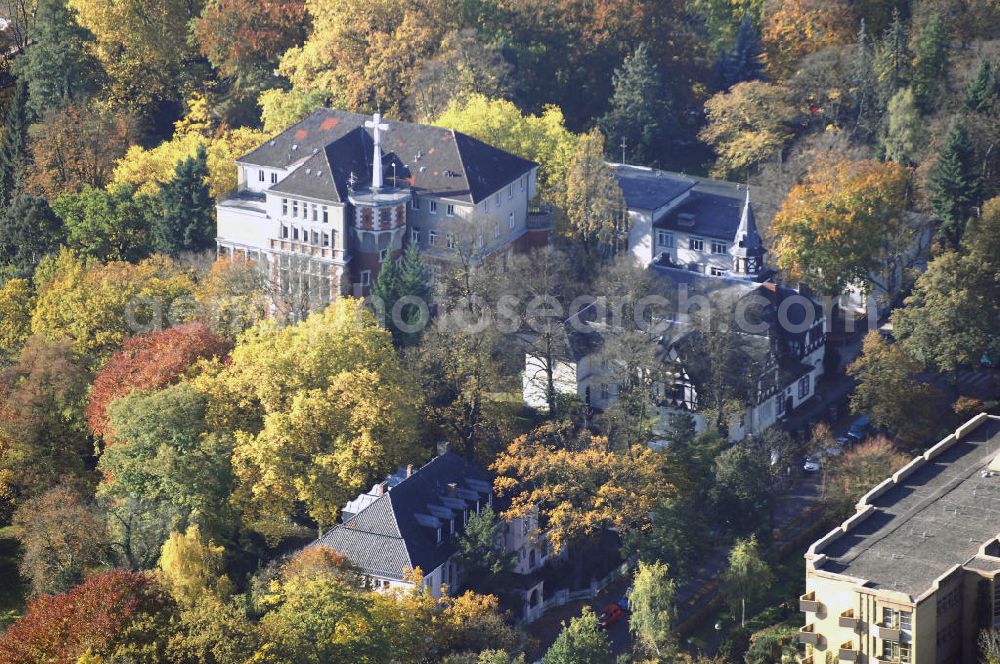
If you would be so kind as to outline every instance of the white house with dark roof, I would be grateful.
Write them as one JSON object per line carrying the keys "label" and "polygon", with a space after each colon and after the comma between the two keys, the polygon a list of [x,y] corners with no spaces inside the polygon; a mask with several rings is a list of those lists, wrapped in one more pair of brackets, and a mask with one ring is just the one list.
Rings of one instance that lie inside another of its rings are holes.
{"label": "white house with dark roof", "polygon": [[[424,583],[435,597],[440,597],[443,589],[455,592],[463,583],[474,585],[475,579],[464,579],[456,558],[456,543],[470,517],[489,505],[498,515],[502,508],[493,492],[493,475],[455,453],[445,452],[419,468],[405,467],[346,504],[342,514],[342,522],[309,546],[328,546],[342,553],[375,590],[413,588],[412,572],[419,569]],[[543,583],[538,573],[549,559],[549,544],[539,532],[537,519],[533,516],[505,522],[504,548],[515,554],[514,583],[524,599],[523,615],[528,618],[541,611]]]}
{"label": "white house with dark roof", "polygon": [[710,276],[765,277],[769,274],[764,261],[766,249],[757,229],[748,187],[734,183],[691,176],[643,167],[612,163],[613,172],[623,193],[630,218],[628,249],[642,266],[663,263]]}
{"label": "white house with dark roof", "polygon": [[433,262],[448,260],[457,236],[474,234],[484,254],[539,245],[548,241],[548,228],[529,225],[529,202],[535,197],[537,164],[450,129],[393,121],[332,109],[320,109],[237,160],[238,190],[218,203],[218,254],[245,256],[265,265],[282,293],[307,293],[321,304],[346,293],[366,295],[385,260],[397,260],[407,243],[417,243]]}

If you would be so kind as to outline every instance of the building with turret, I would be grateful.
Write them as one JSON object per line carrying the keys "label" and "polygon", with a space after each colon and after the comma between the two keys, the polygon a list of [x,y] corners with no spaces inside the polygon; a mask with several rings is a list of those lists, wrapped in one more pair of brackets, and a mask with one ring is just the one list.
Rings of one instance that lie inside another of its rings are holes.
{"label": "building with turret", "polygon": [[278,293],[304,295],[319,305],[343,295],[367,295],[385,261],[397,259],[408,244],[418,244],[433,271],[454,258],[460,237],[471,238],[482,257],[544,245],[548,240],[548,224],[532,217],[530,204],[536,193],[537,164],[450,129],[400,122],[332,109],[320,109],[237,160],[238,190],[218,203],[218,255],[246,257],[265,267]]}

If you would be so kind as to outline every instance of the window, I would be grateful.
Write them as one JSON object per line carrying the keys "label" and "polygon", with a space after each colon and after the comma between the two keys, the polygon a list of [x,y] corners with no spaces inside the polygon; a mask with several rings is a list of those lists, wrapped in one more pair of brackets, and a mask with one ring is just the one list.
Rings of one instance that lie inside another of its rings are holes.
{"label": "window", "polygon": [[315,245],[320,245],[319,234],[317,231],[313,231],[312,234],[312,243]]}
{"label": "window", "polygon": [[500,206],[501,208],[501,197],[499,191],[495,196],[495,206],[499,208]]}
{"label": "window", "polygon": [[288,213],[288,200],[283,198],[282,201],[282,215],[287,217]]}
{"label": "window", "polygon": [[798,397],[801,399],[806,397],[809,395],[811,388],[811,376],[808,375],[801,378],[798,383]]}
{"label": "window", "polygon": [[710,266],[709,270],[710,276],[720,277],[726,275],[726,270],[723,269],[716,266]]}
{"label": "window", "polygon": [[277,173],[276,172],[272,172],[270,176],[270,181],[272,185],[277,183],[278,179]]}
{"label": "window", "polygon": [[380,262],[385,262],[387,259],[389,255],[389,250],[387,249],[382,249],[379,253],[379,258]]}
{"label": "window", "polygon": [[664,230],[658,230],[656,243],[658,247],[670,248],[674,248],[674,238],[672,233]]}
{"label": "window", "polygon": [[416,244],[420,244],[420,229],[417,227],[412,227],[411,230],[410,239],[412,243]]}
{"label": "window", "polygon": [[513,186],[513,182],[508,185],[508,200],[513,199],[514,190]]}
{"label": "window", "polygon": [[299,240],[299,230],[297,227],[293,227],[292,232],[292,238],[295,242]]}
{"label": "window", "polygon": [[527,180],[527,176],[523,176],[520,180],[520,191],[525,191],[526,182]]}
{"label": "window", "polygon": [[294,217],[298,217],[299,204],[298,201],[293,200],[292,203],[292,216]]}
{"label": "window", "polygon": [[437,212],[437,202],[435,201],[430,201],[429,208],[430,214],[436,214]]}
{"label": "window", "polygon": [[437,528],[436,531],[436,541],[439,545],[442,541],[442,533],[441,528]]}
{"label": "window", "polygon": [[711,250],[713,254],[726,254],[728,250],[727,244],[725,242],[713,241],[711,244]]}
{"label": "window", "polygon": [[456,240],[454,234],[447,234],[447,245],[448,249],[453,250],[456,248]]}
{"label": "window", "polygon": [[609,400],[610,394],[609,385],[603,382],[600,386],[600,391],[601,399],[605,401]]}
{"label": "window", "polygon": [[446,215],[450,217],[456,216],[455,215],[455,208],[454,204],[447,204],[446,211]]}
{"label": "window", "polygon": [[289,235],[289,230],[287,226],[282,224],[281,229],[281,235],[282,239],[288,239]]}
{"label": "window", "polygon": [[704,251],[704,240],[697,238],[689,238],[688,242],[688,246],[689,250],[696,251]]}
{"label": "window", "polygon": [[430,230],[428,234],[428,244],[432,246],[436,246],[437,244],[438,233],[434,230]]}
{"label": "window", "polygon": [[493,235],[494,239],[499,239],[500,237],[500,225],[498,221],[495,225],[494,229],[494,233]]}
{"label": "window", "polygon": [[371,270],[365,270],[360,273],[361,286],[369,286],[371,283]]}
{"label": "window", "polygon": [[264,182],[265,180],[265,174],[263,170],[259,170],[259,178],[258,178],[260,182]]}
{"label": "window", "polygon": [[325,247],[329,247],[330,245],[330,237],[329,233],[324,232],[322,235],[322,246]]}
{"label": "window", "polygon": [[781,416],[785,414],[786,403],[783,395],[779,395],[776,399],[776,415]]}
{"label": "window", "polygon": [[411,209],[418,210],[420,209],[420,199],[415,196],[411,199],[410,203]]}
{"label": "window", "polygon": [[509,229],[514,231],[515,227],[515,221],[514,214],[510,212],[508,221]]}
{"label": "window", "polygon": [[312,207],[312,221],[315,221],[314,222],[318,220],[318,208],[317,204],[312,204],[311,209]]}
{"label": "window", "polygon": [[322,206],[322,222],[324,223],[328,223],[329,219],[327,206]]}
{"label": "window", "polygon": [[898,662],[902,664],[909,664],[912,660],[912,648],[910,643],[885,640],[882,641],[882,661]]}
{"label": "window", "polygon": [[478,237],[477,244],[480,249],[483,249],[485,246],[485,238],[483,234],[480,234]]}

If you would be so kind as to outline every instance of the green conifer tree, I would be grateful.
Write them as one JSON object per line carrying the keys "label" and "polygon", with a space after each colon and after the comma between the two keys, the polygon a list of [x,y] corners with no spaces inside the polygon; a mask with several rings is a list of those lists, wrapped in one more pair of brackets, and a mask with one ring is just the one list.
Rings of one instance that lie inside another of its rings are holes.
{"label": "green conifer tree", "polygon": [[995,68],[990,61],[985,58],[981,60],[975,77],[966,90],[964,101],[966,108],[971,111],[983,113],[989,110],[997,100],[1000,89],[1000,81]]}
{"label": "green conifer tree", "polygon": [[864,138],[870,138],[876,135],[883,114],[879,102],[877,81],[874,69],[874,49],[871,37],[868,33],[864,19],[860,23],[853,67],[851,74],[851,81],[854,92],[854,105],[856,116],[855,130]]}
{"label": "green conifer tree", "polygon": [[28,100],[28,89],[24,80],[19,80],[9,106],[4,126],[3,136],[0,140],[0,206],[8,205],[19,188],[22,180],[24,169],[28,161],[27,145],[29,121]]}
{"label": "green conifer tree", "polygon": [[651,57],[647,45],[641,44],[632,55],[626,57],[622,66],[613,75],[614,91],[611,102],[611,109],[598,122],[608,139],[606,144],[610,154],[617,154],[624,139],[628,151],[627,159],[632,162],[647,164],[656,162],[665,146],[672,127],[671,101],[663,86],[659,70]]}
{"label": "green conifer tree", "polygon": [[41,259],[58,246],[62,238],[62,225],[60,220],[51,209],[45,198],[24,194],[15,197],[0,217],[0,275],[7,277],[30,277]]}
{"label": "green conifer tree", "polygon": [[207,182],[208,174],[206,151],[203,146],[198,149],[196,155],[178,163],[173,180],[160,186],[159,200],[161,213],[155,221],[152,232],[154,249],[159,253],[175,256],[184,251],[201,251],[214,247],[215,229],[215,214],[214,205]]}
{"label": "green conifer tree", "polygon": [[925,112],[935,110],[942,83],[946,81],[949,65],[949,36],[939,16],[934,14],[922,30],[916,44],[912,83],[913,91],[918,107]]}
{"label": "green conifer tree", "polygon": [[912,74],[912,63],[913,57],[908,46],[907,32],[898,10],[894,10],[892,22],[886,29],[876,49],[874,67],[878,84],[879,95],[883,108],[887,106],[888,102],[897,91],[909,84]]}
{"label": "green conifer tree", "polygon": [[931,207],[939,221],[939,233],[944,242],[952,248],[958,249],[966,225],[980,203],[980,179],[974,163],[974,151],[966,130],[960,122],[956,122],[951,132],[937,163],[930,173],[928,185],[931,195]]}
{"label": "green conifer tree", "polygon": [[744,16],[736,36],[736,40],[732,51],[723,55],[720,61],[720,76],[724,87],[728,88],[737,83],[763,78],[762,48],[760,40],[749,13]]}
{"label": "green conifer tree", "polygon": [[87,43],[93,40],[93,36],[76,21],[75,13],[67,6],[66,0],[39,0],[32,35],[32,44],[19,62],[19,73],[27,82],[29,93],[29,107],[36,117],[41,117],[47,110],[60,107],[69,101],[86,94],[97,87],[100,64],[87,52]]}

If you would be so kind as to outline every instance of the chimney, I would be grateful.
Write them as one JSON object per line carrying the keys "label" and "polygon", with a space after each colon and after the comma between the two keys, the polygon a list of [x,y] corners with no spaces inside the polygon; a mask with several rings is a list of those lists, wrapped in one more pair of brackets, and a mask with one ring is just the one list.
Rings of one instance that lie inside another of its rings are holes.
{"label": "chimney", "polygon": [[437,455],[442,456],[446,454],[449,450],[449,441],[444,441],[437,444]]}
{"label": "chimney", "polygon": [[388,486],[388,481],[384,481],[379,483],[374,486],[374,494],[377,496],[381,496],[385,494],[387,490]]}
{"label": "chimney", "polygon": [[408,478],[412,476],[414,472],[414,468],[413,464],[408,464],[406,468],[406,477]]}
{"label": "chimney", "polygon": [[452,482],[448,484],[448,490],[447,495],[450,497],[455,497],[457,493],[457,489],[458,487],[457,483]]}

